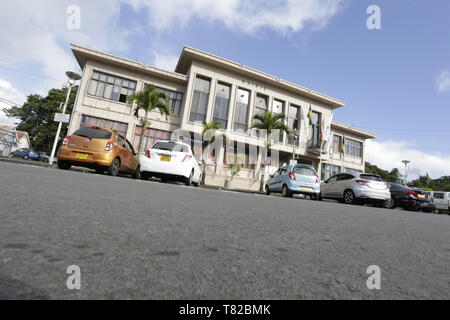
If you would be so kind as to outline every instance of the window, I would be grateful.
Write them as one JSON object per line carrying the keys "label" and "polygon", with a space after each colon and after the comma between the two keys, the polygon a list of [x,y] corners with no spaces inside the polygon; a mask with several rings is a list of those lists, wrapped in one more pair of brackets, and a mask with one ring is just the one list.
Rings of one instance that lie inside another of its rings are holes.
{"label": "window", "polygon": [[130,142],[127,140],[126,141],[126,147],[129,152],[135,155],[136,155],[136,153]]}
{"label": "window", "polygon": [[128,124],[126,123],[119,122],[100,118],[84,115],[82,115],[80,125],[80,127],[90,126],[94,126],[106,128],[117,131],[124,136],[126,136],[128,127]]}
{"label": "window", "polygon": [[[145,131],[144,135],[143,148],[142,150],[147,150],[155,143],[161,140],[170,140],[171,134],[171,132],[155,129],[147,128]],[[140,138],[142,127],[140,126],[136,126],[135,134],[133,144],[134,150],[138,150]]]}
{"label": "window", "polygon": [[177,143],[173,142],[158,142],[152,146],[152,149],[163,150],[175,152],[190,153],[188,147],[182,144]]}
{"label": "window", "polygon": [[[284,103],[281,101],[274,99],[273,104],[273,114],[284,114]],[[279,142],[282,143],[284,140],[284,132],[280,132]]]}
{"label": "window", "polygon": [[126,146],[126,141],[125,143],[126,139],[122,136],[120,134],[117,138],[117,144],[121,147],[125,148]]}
{"label": "window", "polygon": [[214,111],[213,118],[213,122],[221,122],[221,128],[226,129],[228,124],[228,115],[230,96],[231,89],[229,85],[221,84],[219,83],[217,86],[215,101]]}
{"label": "window", "polygon": [[333,138],[333,153],[335,154],[339,154],[341,151],[340,147],[342,142],[342,137],[337,135],[334,135]]}
{"label": "window", "polygon": [[344,170],[345,173],[347,173],[355,175],[360,175],[358,174],[362,173],[362,171],[350,168],[345,167]]}
{"label": "window", "polygon": [[203,123],[206,119],[207,109],[209,97],[210,89],[210,80],[205,79],[198,77],[195,79],[194,94],[191,108],[190,119],[191,122],[198,122]]}
{"label": "window", "polygon": [[289,108],[288,123],[288,128],[292,131],[292,135],[289,136],[288,140],[288,144],[293,145],[298,145],[299,141],[298,133],[300,129],[300,107],[291,104]]}
{"label": "window", "polygon": [[293,170],[294,173],[302,175],[312,176],[316,176],[316,173],[314,169],[308,167],[300,166],[295,166]]}
{"label": "window", "polygon": [[338,176],[337,181],[341,181],[350,180],[356,177],[353,176],[355,175],[349,174],[342,174]]}
{"label": "window", "polygon": [[434,195],[434,199],[442,199],[442,201],[445,197],[444,193],[439,193],[435,192]]}
{"label": "window", "polygon": [[238,89],[237,92],[236,104],[235,113],[234,123],[233,127],[234,131],[242,133],[246,132],[248,125],[248,114],[250,98],[250,92],[242,89]]}
{"label": "window", "polygon": [[340,173],[341,173],[341,167],[339,166],[322,163],[321,178],[321,179],[325,181],[331,177]]}
{"label": "window", "polygon": [[162,92],[167,94],[169,98],[169,105],[171,109],[173,115],[180,115],[182,99],[183,98],[183,94],[178,92],[158,87],[154,87],[158,90]]}
{"label": "window", "polygon": [[320,136],[321,134],[321,124],[320,126],[321,120],[321,114],[317,112],[312,112],[311,122],[312,122],[311,126],[310,127],[310,136],[311,138],[310,143],[310,147],[315,148],[321,148]]}
{"label": "window", "polygon": [[136,87],[137,82],[119,77],[96,71],[94,71],[88,87],[88,94],[98,97],[126,103],[129,96],[135,93]]}
{"label": "window", "polygon": [[384,181],[381,177],[377,175],[361,174],[360,177],[362,179],[373,181],[384,182]]}
{"label": "window", "polygon": [[256,95],[255,108],[255,115],[264,115],[268,109],[268,97],[260,94],[258,94]]}
{"label": "window", "polygon": [[346,138],[348,139],[345,139],[345,153],[352,156],[358,157],[362,157],[362,144],[361,142],[350,139]]}

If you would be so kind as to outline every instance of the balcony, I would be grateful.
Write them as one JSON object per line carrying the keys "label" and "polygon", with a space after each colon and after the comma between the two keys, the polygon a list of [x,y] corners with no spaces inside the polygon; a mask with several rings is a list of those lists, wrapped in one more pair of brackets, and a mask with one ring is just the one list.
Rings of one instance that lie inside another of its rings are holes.
{"label": "balcony", "polygon": [[309,139],[307,145],[307,151],[311,153],[318,154],[325,153],[327,153],[322,150],[321,143],[318,139]]}

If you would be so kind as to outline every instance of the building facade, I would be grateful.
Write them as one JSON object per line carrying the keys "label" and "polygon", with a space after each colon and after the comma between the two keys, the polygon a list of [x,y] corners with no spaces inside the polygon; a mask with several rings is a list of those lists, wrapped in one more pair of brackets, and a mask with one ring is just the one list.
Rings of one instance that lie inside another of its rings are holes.
{"label": "building facade", "polygon": [[[260,185],[260,174],[268,175],[270,170],[279,165],[293,161],[313,165],[323,179],[336,170],[364,170],[364,146],[366,139],[375,138],[371,134],[332,121],[333,111],[344,106],[342,101],[239,64],[190,47],[184,47],[174,72],[163,70],[126,59],[71,44],[73,53],[83,71],[83,75],[68,131],[70,135],[81,126],[90,125],[103,126],[117,130],[137,148],[141,132],[140,121],[133,116],[133,107],[127,103],[127,96],[143,89],[145,85],[152,85],[169,95],[172,115],[167,118],[154,111],[150,116],[150,127],[145,129],[145,147],[149,148],[156,140],[171,139],[174,130],[182,129],[189,133],[192,142],[201,137],[204,122],[220,122],[220,133],[227,135],[227,140],[240,146],[231,151],[222,145],[214,151],[217,159],[225,159],[225,163],[209,164],[207,168],[206,184],[222,186],[231,173],[226,163],[231,154],[242,163],[243,169],[233,182],[235,188],[257,190]],[[279,163],[268,166],[260,165],[266,139],[256,130],[249,130],[253,117],[267,111],[285,114],[285,123],[294,134],[289,135],[283,134],[273,140],[272,148],[279,153]],[[335,146],[331,143],[341,137],[342,146],[338,145],[339,152],[334,152]],[[196,158],[201,158],[203,154],[197,153]],[[325,142],[330,147],[322,148]]]}

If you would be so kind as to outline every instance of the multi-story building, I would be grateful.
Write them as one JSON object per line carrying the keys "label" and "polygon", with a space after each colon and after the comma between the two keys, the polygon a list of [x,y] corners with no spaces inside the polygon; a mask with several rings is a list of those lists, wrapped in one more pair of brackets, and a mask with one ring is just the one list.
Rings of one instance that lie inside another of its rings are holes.
{"label": "multi-story building", "polygon": [[[70,46],[83,72],[80,88],[69,127],[69,135],[83,125],[97,125],[116,129],[138,148],[141,130],[140,121],[133,116],[133,106],[127,103],[128,96],[150,84],[170,95],[172,116],[166,117],[152,111],[150,127],[145,130],[145,148],[149,148],[156,140],[169,139],[175,130],[182,129],[191,134],[193,141],[200,136],[203,129],[203,122],[221,122],[221,132],[227,136],[227,141],[233,141],[243,147],[234,150],[243,165],[242,171],[233,181],[236,188],[257,190],[260,185],[261,152],[252,152],[265,148],[265,138],[255,130],[248,130],[255,114],[262,114],[268,111],[284,114],[286,124],[294,134],[281,134],[271,146],[279,152],[279,164],[294,161],[313,165],[322,177],[326,178],[332,172],[347,170],[364,171],[364,147],[366,139],[375,138],[372,134],[341,124],[331,122],[333,111],[344,106],[342,101],[217,56],[189,47],[184,47],[174,73],[137,62],[75,45]],[[221,186],[230,174],[227,164],[208,165],[206,183]],[[327,130],[335,131],[333,147],[322,148],[325,137],[333,137]],[[225,148],[220,146],[214,151],[218,158],[230,159]],[[336,152],[323,152],[325,148]],[[340,138],[344,148],[339,144]]]}

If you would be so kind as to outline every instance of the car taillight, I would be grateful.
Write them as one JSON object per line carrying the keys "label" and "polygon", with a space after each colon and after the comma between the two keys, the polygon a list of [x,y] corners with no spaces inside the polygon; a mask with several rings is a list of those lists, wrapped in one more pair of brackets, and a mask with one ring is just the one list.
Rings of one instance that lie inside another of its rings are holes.
{"label": "car taillight", "polygon": [[66,136],[63,141],[63,145],[68,145],[70,141],[70,136]]}
{"label": "car taillight", "polygon": [[296,180],[296,177],[294,172],[290,172],[289,175],[290,179],[292,180]]}
{"label": "car taillight", "polygon": [[415,192],[411,190],[404,190],[403,193],[411,196],[417,197],[418,194]]}
{"label": "car taillight", "polygon": [[146,150],[145,152],[145,156],[148,158],[151,158],[151,154],[150,150]]}
{"label": "car taillight", "polygon": [[361,185],[364,185],[370,182],[367,180],[356,180],[356,184],[357,183]]}
{"label": "car taillight", "polygon": [[107,151],[111,151],[113,148],[113,142],[109,141],[106,145],[104,150]]}
{"label": "car taillight", "polygon": [[191,155],[185,155],[185,156],[182,161],[183,162],[190,160],[192,157]]}

